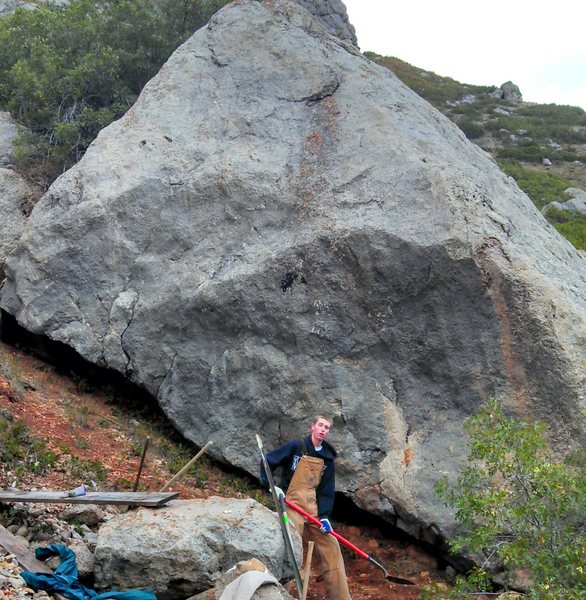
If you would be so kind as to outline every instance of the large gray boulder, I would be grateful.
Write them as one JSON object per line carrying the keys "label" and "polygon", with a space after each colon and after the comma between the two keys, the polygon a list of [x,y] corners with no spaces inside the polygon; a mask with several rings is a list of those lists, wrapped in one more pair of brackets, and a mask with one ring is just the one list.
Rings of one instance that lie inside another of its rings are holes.
{"label": "large gray boulder", "polygon": [[[160,600],[183,598],[210,589],[218,577],[240,561],[257,558],[279,579],[292,579],[292,573],[286,555],[277,515],[252,499],[243,500],[212,497],[205,500],[174,501],[165,507],[130,511],[113,518],[100,528],[94,558],[94,571],[97,588],[113,589],[152,588]],[[291,532],[297,559],[301,561],[301,537]]]}
{"label": "large gray boulder", "polygon": [[25,5],[27,7],[31,4],[20,0],[0,0],[0,17],[5,16],[15,11],[17,7]]}
{"label": "large gray boulder", "polygon": [[35,208],[18,247],[6,261],[7,279],[0,304],[27,329],[70,345],[91,362],[117,370],[152,393],[179,430],[197,445],[213,439],[215,457],[256,474],[259,460],[253,432],[261,431],[269,449],[305,432],[315,412],[334,415],[333,443],[339,451],[337,488],[366,508],[425,540],[453,534],[454,519],[434,494],[433,485],[443,474],[454,475],[466,459],[462,422],[490,395],[501,398],[512,413],[547,422],[553,444],[561,454],[585,442],[585,372],[586,260],[546,222],[525,194],[461,131],[385,69],[374,64],[322,28],[301,6],[282,0],[261,2],[244,0],[225,7],[174,54],[125,116],[102,131],[79,164],[59,178]]}

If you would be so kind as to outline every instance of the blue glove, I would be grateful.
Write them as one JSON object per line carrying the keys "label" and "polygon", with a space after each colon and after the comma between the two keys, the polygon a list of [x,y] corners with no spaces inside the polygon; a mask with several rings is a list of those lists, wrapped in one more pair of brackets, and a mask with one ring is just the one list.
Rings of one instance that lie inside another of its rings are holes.
{"label": "blue glove", "polygon": [[323,518],[319,520],[322,524],[321,528],[320,526],[320,531],[327,534],[333,531],[332,525],[331,524],[327,518]]}

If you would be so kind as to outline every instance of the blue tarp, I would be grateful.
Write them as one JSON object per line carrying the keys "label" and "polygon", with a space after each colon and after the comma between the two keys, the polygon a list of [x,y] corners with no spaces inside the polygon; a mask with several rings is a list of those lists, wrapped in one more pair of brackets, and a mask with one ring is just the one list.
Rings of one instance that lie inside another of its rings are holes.
{"label": "blue tarp", "polygon": [[157,600],[153,590],[147,589],[140,589],[121,592],[112,591],[99,593],[78,583],[78,572],[75,553],[65,545],[54,544],[35,549],[36,559],[44,560],[52,556],[59,555],[62,561],[52,574],[36,573],[25,571],[21,573],[22,578],[26,581],[27,585],[36,591],[42,590],[58,593],[72,600],[104,600],[108,598],[115,600]]}

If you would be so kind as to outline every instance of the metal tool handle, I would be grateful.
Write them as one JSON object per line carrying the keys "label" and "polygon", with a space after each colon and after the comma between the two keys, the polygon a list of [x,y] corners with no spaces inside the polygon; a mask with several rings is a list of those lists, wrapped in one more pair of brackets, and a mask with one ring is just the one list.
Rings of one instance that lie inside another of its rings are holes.
{"label": "metal tool handle", "polygon": [[289,557],[293,570],[298,593],[298,597],[301,597],[303,592],[303,585],[301,575],[298,567],[293,548],[289,530],[287,525],[288,521],[287,513],[284,510],[282,501],[276,491],[273,477],[264,450],[262,440],[257,432],[256,438],[260,453],[262,462],[269,484],[270,489],[276,508],[285,544],[286,551]]}

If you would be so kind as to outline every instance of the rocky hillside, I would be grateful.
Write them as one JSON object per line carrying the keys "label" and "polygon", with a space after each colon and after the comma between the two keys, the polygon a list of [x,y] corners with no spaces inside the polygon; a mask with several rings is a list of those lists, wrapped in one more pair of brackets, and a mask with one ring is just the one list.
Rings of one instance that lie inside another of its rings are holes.
{"label": "rocky hillside", "polygon": [[[511,175],[553,225],[579,249],[586,250],[586,150],[586,112],[579,107],[523,102],[521,89],[509,81],[500,87],[470,85],[424,70],[393,57],[384,57],[367,51],[368,58],[392,71],[407,85],[458,125],[468,138],[492,155],[507,174]],[[579,202],[560,206],[551,202],[566,202],[577,197]]]}

